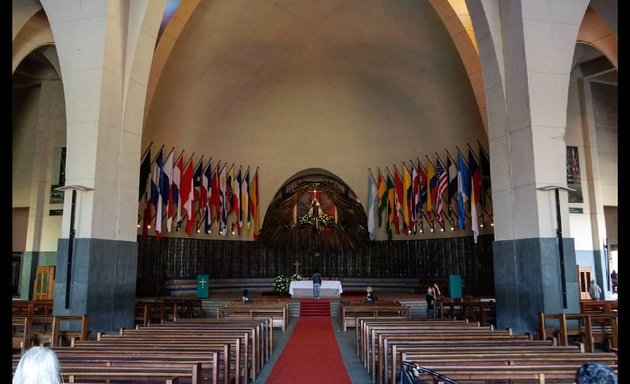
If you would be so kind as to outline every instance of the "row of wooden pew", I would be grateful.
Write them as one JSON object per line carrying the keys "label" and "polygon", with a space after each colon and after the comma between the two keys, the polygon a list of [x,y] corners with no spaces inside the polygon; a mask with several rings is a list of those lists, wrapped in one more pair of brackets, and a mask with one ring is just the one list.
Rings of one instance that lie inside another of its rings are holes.
{"label": "row of wooden pew", "polygon": [[243,303],[240,301],[235,301],[228,305],[217,308],[217,313],[216,317],[220,319],[244,319],[272,318],[272,327],[279,328],[285,333],[289,322],[289,309],[288,300],[273,300],[260,300],[255,303],[251,302]]}
{"label": "row of wooden pew", "polygon": [[[192,318],[151,325],[130,330],[122,330],[117,334],[98,334],[96,340],[75,340],[71,346],[53,348],[60,360],[61,372],[65,382],[106,382],[112,380],[129,380],[134,381],[172,383],[184,381],[194,384],[199,383],[247,383],[256,379],[265,363],[273,352],[272,319],[226,319]],[[15,354],[13,359],[14,370],[21,355]]]}
{"label": "row of wooden pew", "polygon": [[567,314],[563,313],[557,314],[539,313],[538,318],[538,338],[541,340],[552,339],[557,344],[566,346],[571,342],[581,344],[586,352],[592,352],[596,350],[596,345],[600,345],[599,350],[617,351],[619,344],[618,321],[618,313],[593,313]]}
{"label": "row of wooden pew", "polygon": [[[533,380],[543,384],[546,380],[558,379],[572,382],[578,369],[584,362],[593,361],[607,364],[618,372],[617,354],[605,352],[582,352],[578,346],[556,346],[549,340],[534,340],[532,335],[526,334],[517,335],[509,330],[497,330],[492,326],[484,326],[464,320],[413,320],[402,317],[381,318],[367,317],[357,317],[355,331],[357,354],[370,374],[374,383],[396,383],[396,373],[404,367],[403,362],[409,362],[437,372],[458,382],[474,381],[485,382],[498,379],[507,380]],[[429,376],[420,377],[424,380],[433,381]]]}
{"label": "row of wooden pew", "polygon": [[45,346],[58,346],[71,343],[73,339],[81,339],[86,340],[89,336],[89,323],[87,315],[74,316],[70,315],[57,316],[41,315],[21,316],[23,315],[13,315],[12,320],[12,348],[15,353],[22,353],[32,346],[38,345]]}
{"label": "row of wooden pew", "polygon": [[340,309],[339,321],[343,331],[347,331],[347,327],[356,327],[356,319],[359,317],[374,317],[393,316],[406,318],[410,317],[409,309],[406,305],[401,305],[398,301],[392,300],[387,301],[378,301],[374,303],[366,303],[359,301],[342,301]]}

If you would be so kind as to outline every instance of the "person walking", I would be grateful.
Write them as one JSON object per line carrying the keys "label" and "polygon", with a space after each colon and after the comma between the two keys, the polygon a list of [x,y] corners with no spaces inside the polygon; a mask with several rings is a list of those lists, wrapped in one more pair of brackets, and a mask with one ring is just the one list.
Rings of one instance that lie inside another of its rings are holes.
{"label": "person walking", "polygon": [[425,297],[426,302],[427,306],[427,318],[432,319],[438,318],[435,300],[437,296],[441,295],[438,285],[435,282],[433,285],[428,287]]}
{"label": "person walking", "polygon": [[591,285],[589,289],[589,293],[592,300],[600,300],[601,298],[602,290],[597,284],[594,278],[591,282]]}
{"label": "person walking", "polygon": [[322,281],[320,273],[317,271],[312,275],[313,287],[313,298],[316,299],[320,299],[320,289]]}

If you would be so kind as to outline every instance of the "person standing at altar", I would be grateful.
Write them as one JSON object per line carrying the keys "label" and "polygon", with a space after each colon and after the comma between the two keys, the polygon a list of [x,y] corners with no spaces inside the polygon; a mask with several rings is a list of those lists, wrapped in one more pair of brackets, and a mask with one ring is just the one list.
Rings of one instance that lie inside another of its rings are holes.
{"label": "person standing at altar", "polygon": [[313,286],[313,298],[316,299],[320,299],[320,289],[322,281],[320,273],[316,269],[315,274],[314,272],[312,276]]}

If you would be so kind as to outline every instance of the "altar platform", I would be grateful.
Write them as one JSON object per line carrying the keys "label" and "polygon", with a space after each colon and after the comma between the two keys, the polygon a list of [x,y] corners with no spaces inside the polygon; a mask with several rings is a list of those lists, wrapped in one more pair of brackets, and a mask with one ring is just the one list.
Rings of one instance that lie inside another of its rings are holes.
{"label": "altar platform", "polygon": [[[313,284],[312,280],[301,280],[297,281],[291,281],[289,288],[289,293],[292,298],[313,298]],[[323,280],[320,289],[320,298],[340,298],[341,294],[343,291],[341,282],[337,280]]]}

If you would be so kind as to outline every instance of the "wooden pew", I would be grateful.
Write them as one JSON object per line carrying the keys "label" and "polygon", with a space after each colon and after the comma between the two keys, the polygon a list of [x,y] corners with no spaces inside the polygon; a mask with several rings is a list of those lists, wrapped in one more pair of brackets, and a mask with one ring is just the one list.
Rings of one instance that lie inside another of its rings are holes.
{"label": "wooden pew", "polygon": [[618,300],[581,300],[580,303],[580,313],[584,314],[597,313],[603,313],[607,314],[617,312],[618,310]]}
{"label": "wooden pew", "polygon": [[406,306],[394,303],[373,303],[369,304],[345,304],[341,306],[340,324],[344,332],[349,327],[356,327],[356,317],[387,317],[396,316],[404,318],[409,318],[409,308]]}
{"label": "wooden pew", "polygon": [[[544,384],[552,380],[561,380],[560,382],[572,383],[579,365],[571,364],[520,365],[513,366],[505,365],[449,366],[442,366],[409,361],[408,363],[414,365],[416,364],[434,371],[437,371],[448,378],[458,381],[473,380],[477,382],[490,382],[493,380],[501,380],[505,381],[518,380],[534,380],[540,384]],[[421,374],[417,375],[424,380],[433,380],[429,376]],[[611,368],[618,373],[618,365],[612,365]]]}
{"label": "wooden pew", "polygon": [[391,340],[395,339],[407,341],[412,340],[432,343],[453,341],[459,343],[485,341],[499,341],[507,343],[514,341],[530,341],[529,335],[513,335],[510,330],[501,331],[485,329],[478,327],[481,329],[470,328],[466,329],[452,328],[430,328],[419,326],[415,327],[401,328],[399,324],[397,328],[385,327],[372,327],[370,339],[367,340],[367,350],[370,352],[366,355],[367,361],[366,360],[368,370],[372,375],[374,381],[384,382],[385,373],[388,369],[388,363],[390,352],[384,345],[386,339]]}
{"label": "wooden pew", "polygon": [[[452,356],[456,356],[464,354],[471,354],[475,355],[488,354],[527,353],[534,353],[539,355],[543,355],[548,352],[552,347],[554,351],[575,355],[581,352],[578,346],[556,346],[550,341],[531,340],[523,341],[487,341],[481,342],[471,341],[463,343],[461,342],[450,342],[446,343],[440,342],[425,342],[419,343],[413,340],[399,341],[394,342],[386,339],[384,347],[391,350],[389,358],[386,362],[388,367],[392,368],[388,376],[385,370],[385,377],[389,377],[389,381],[384,382],[395,383],[396,368],[404,361],[403,356],[407,357],[404,353],[414,354],[412,353],[442,354]],[[417,361],[423,361],[420,357]]]}
{"label": "wooden pew", "polygon": [[33,316],[37,315],[42,316],[51,316],[53,309],[53,300],[12,300],[12,314],[18,316]]}
{"label": "wooden pew", "polygon": [[[539,339],[543,340],[549,337],[557,338],[560,345],[568,345],[570,337],[578,338],[579,342],[583,343],[587,352],[595,352],[595,341],[601,341],[608,340],[610,348],[614,349],[618,348],[618,315],[614,313],[607,314],[601,313],[575,314],[546,314],[541,312],[538,316],[538,329]],[[556,327],[549,326],[549,322],[557,322],[558,326]]]}
{"label": "wooden pew", "polygon": [[122,345],[146,342],[150,343],[185,345],[192,343],[203,343],[210,345],[218,341],[221,343],[230,342],[236,337],[236,341],[229,346],[234,352],[229,359],[234,361],[234,368],[233,377],[243,376],[243,381],[248,383],[250,374],[256,375],[258,352],[252,345],[252,328],[238,328],[235,324],[230,327],[221,329],[215,328],[200,328],[165,326],[149,327],[126,331],[122,336],[115,336],[101,335],[100,341],[113,342]]}
{"label": "wooden pew", "polygon": [[282,332],[286,332],[286,328],[288,325],[289,318],[288,313],[288,303],[272,303],[254,304],[250,303],[244,304],[235,304],[217,308],[217,318],[243,318],[248,319],[267,318],[271,317],[273,320],[273,327],[277,327],[281,328]]}
{"label": "wooden pew", "polygon": [[12,321],[12,346],[14,351],[24,352],[27,349],[32,346],[39,345],[49,345],[52,338],[52,332],[54,316],[13,316]]}
{"label": "wooden pew", "polygon": [[[202,365],[207,356],[187,356],[183,357],[175,356],[171,353],[167,356],[151,357],[132,354],[124,354],[119,351],[113,351],[109,354],[105,353],[93,354],[78,351],[68,347],[54,347],[59,360],[61,375],[65,382],[75,383],[79,380],[85,380],[91,383],[108,383],[114,380],[148,381],[153,382],[160,381],[169,384],[174,384],[184,380],[191,383],[197,383],[210,382],[214,384],[218,382],[216,376],[203,376]],[[20,356],[13,355],[13,372],[15,372]]]}

